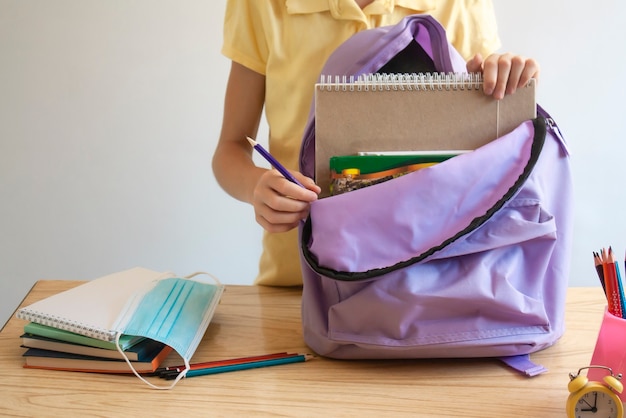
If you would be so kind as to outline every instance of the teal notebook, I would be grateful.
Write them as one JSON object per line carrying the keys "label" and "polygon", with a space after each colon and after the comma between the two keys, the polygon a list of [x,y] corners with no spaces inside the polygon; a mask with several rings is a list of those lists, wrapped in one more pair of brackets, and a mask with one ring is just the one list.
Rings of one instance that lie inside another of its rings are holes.
{"label": "teal notebook", "polygon": [[[89,337],[64,330],[31,322],[24,326],[24,331],[25,333],[61,341],[93,347],[103,348],[109,350],[117,350],[114,342],[101,340]],[[127,350],[142,340],[143,337],[123,335],[120,338],[120,346],[122,350]]]}
{"label": "teal notebook", "polygon": [[[76,354],[81,355],[104,358],[108,358],[120,360],[124,359],[121,353],[114,349],[97,347],[74,343],[27,333],[21,336],[22,342],[22,347],[27,348],[41,349],[43,350]],[[162,344],[150,339],[146,338],[123,350],[130,361],[131,360],[135,361],[139,360],[156,344]]]}
{"label": "teal notebook", "polygon": [[[57,370],[108,373],[132,373],[129,365],[123,359],[114,359],[88,356],[30,348],[23,355],[25,360],[24,367]],[[150,348],[143,353],[137,361],[130,360],[138,373],[151,373],[155,371],[170,353],[172,350],[169,346],[150,340],[145,340],[150,342]]]}

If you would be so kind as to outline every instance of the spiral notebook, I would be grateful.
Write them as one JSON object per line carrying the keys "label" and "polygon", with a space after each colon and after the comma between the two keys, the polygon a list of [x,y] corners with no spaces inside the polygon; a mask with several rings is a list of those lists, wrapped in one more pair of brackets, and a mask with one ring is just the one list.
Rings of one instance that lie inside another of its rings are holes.
{"label": "spiral notebook", "polygon": [[356,78],[323,76],[315,88],[315,118],[316,154],[315,180],[322,189],[322,197],[328,196],[330,181],[329,159],[334,156],[353,155],[359,152],[377,151],[420,151],[473,150],[511,131],[521,123],[536,117],[535,80],[531,80],[528,85],[501,100],[496,100],[483,94],[481,75],[464,73],[452,74],[427,73],[423,74],[371,74]]}
{"label": "spiral notebook", "polygon": [[49,297],[17,310],[16,316],[21,319],[105,341],[114,341],[116,333],[114,326],[118,318],[132,296],[151,282],[177,276],[172,273],[162,273],[138,267],[92,280],[73,288]]}

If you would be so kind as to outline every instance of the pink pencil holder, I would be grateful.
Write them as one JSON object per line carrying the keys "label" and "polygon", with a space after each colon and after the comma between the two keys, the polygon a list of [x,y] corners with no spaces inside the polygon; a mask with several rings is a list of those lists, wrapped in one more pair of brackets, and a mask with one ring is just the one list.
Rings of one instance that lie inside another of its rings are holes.
{"label": "pink pencil holder", "polygon": [[[615,375],[622,374],[626,380],[626,320],[621,318],[617,317],[605,310],[601,326],[591,362],[591,365],[596,365],[610,367]],[[606,372],[598,369],[589,369],[588,374],[588,379],[596,381],[602,381],[603,377],[606,376]],[[626,402],[626,390],[621,394],[619,394],[621,400]]]}

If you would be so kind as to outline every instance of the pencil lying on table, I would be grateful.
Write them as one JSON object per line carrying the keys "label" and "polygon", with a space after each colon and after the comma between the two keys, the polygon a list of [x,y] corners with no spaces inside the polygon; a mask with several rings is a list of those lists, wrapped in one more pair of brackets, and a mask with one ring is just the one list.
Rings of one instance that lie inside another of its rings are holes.
{"label": "pencil lying on table", "polygon": [[[290,353],[276,353],[267,355],[211,362],[195,364],[191,365],[190,370],[186,373],[186,377],[191,377],[222,373],[243,370],[273,366],[277,365],[304,362],[309,360],[314,357],[308,354]],[[184,366],[159,371],[159,377],[169,380],[175,379],[178,375],[180,371],[184,370]]]}
{"label": "pencil lying on table", "polygon": [[[238,358],[219,360],[190,364],[190,369],[197,369],[229,365],[238,364],[257,361],[268,360],[268,359],[285,357],[298,355],[297,353],[277,352],[279,353],[266,354],[262,355]],[[155,371],[155,374],[164,374],[173,372],[177,373],[185,369],[185,365],[179,365],[175,366],[171,366],[159,368]]]}

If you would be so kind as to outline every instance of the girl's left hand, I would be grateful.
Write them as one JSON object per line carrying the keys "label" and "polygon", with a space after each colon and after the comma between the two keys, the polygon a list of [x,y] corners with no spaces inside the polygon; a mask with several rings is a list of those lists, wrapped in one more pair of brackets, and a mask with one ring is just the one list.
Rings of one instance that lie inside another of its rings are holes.
{"label": "girl's left hand", "polygon": [[479,54],[475,55],[471,60],[467,62],[467,68],[468,72],[483,72],[483,86],[485,94],[491,95],[496,99],[501,99],[507,94],[513,94],[517,88],[524,86],[533,78],[538,80],[540,68],[539,64],[533,59],[509,53],[503,54],[492,54],[485,59]]}

